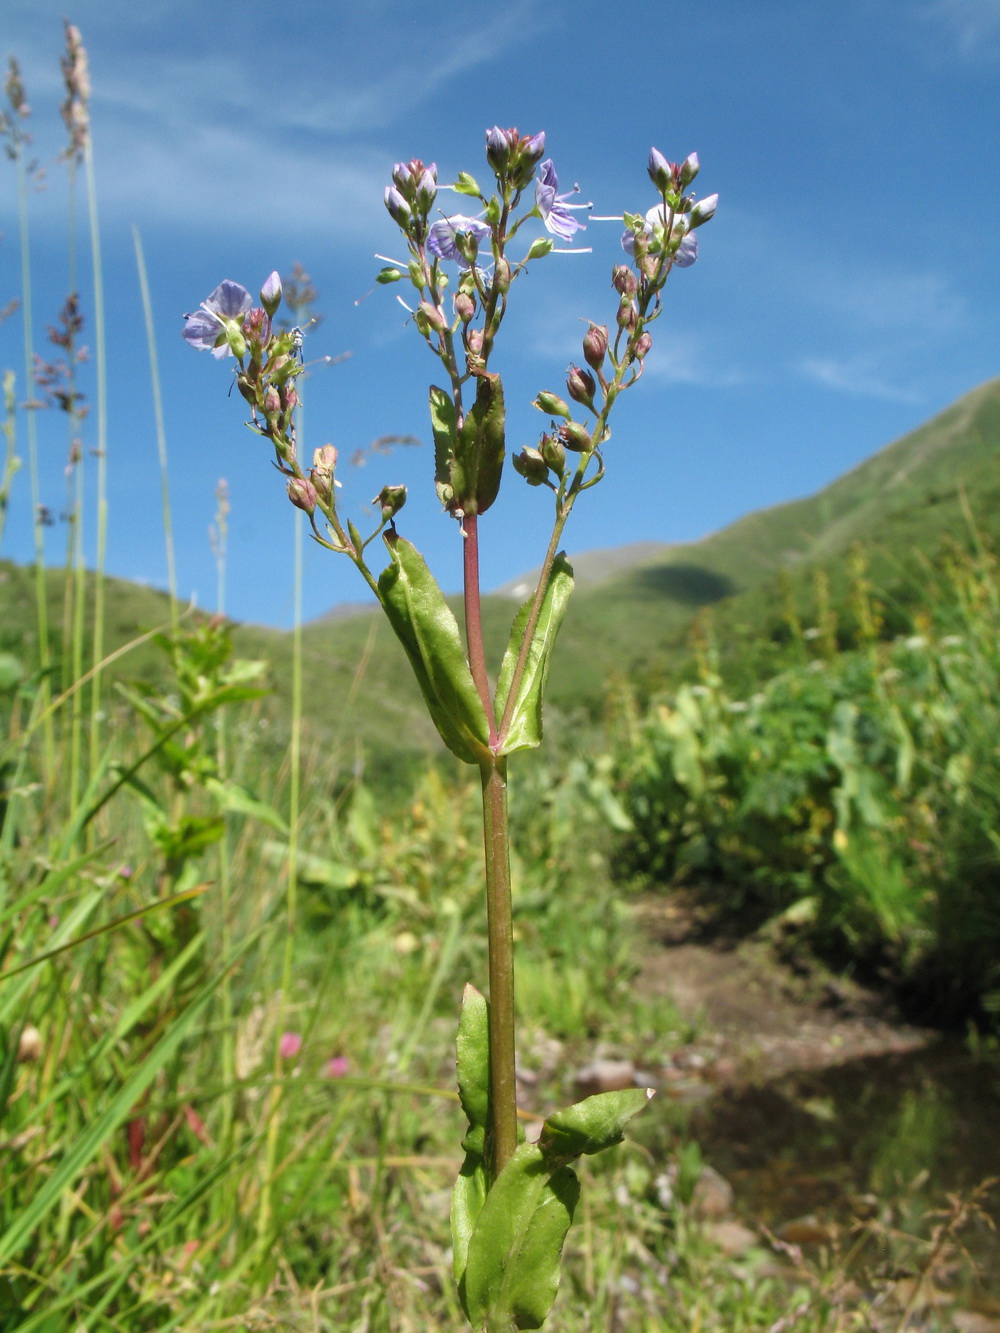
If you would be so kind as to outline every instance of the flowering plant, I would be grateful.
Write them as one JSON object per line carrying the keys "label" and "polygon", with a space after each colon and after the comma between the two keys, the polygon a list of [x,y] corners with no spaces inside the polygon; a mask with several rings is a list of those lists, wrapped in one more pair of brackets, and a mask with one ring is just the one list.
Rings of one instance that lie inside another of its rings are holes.
{"label": "flowering plant", "polygon": [[[590,206],[567,203],[551,159],[543,161],[546,137],[495,127],[487,132],[486,157],[497,187],[488,194],[464,171],[451,186],[439,187],[436,167],[416,159],[395,165],[383,199],[405,242],[408,257],[381,269],[380,284],[408,282],[417,295],[410,310],[416,331],[438,362],[444,386],[429,387],[437,496],[456,522],[463,550],[465,639],[421,553],[396,529],[406,488],[386,484],[376,498],[378,524],[366,537],[337,511],[336,448],[326,443],[304,468],[295,443],[296,380],[303,372],[297,329],[283,333],[272,323],[283,296],[277,273],[267,278],[255,308],[245,287],[224,281],[186,322],[184,336],[194,347],[237,359],[236,384],[249,406],[252,428],[269,441],[293,503],[308,514],[315,540],[352,560],[378,600],[405,651],[441,739],[460,760],[478,767],[482,777],[489,956],[489,998],[466,986],[457,1042],[459,1091],[469,1127],[462,1144],[466,1156],[451,1201],[454,1265],[460,1298],[473,1328],[491,1333],[542,1326],[555,1297],[562,1249],[580,1189],[571,1161],[621,1141],[627,1123],[653,1094],[645,1088],[598,1094],[546,1119],[537,1142],[522,1142],[516,1108],[513,944],[507,804],[507,758],[542,739],[542,699],[554,645],[573,585],[572,569],[559,548],[565,523],[580,494],[602,480],[610,412],[620,394],[638,383],[653,341],[648,327],[661,315],[663,288],[672,269],[697,260],[696,229],[713,217],[718,196],[697,200],[688,191],[700,168],[695,153],[677,165],[653,148],[646,168],[659,197],[646,214],[623,214],[622,247],[633,263],[615,265],[611,281],[618,298],[614,330],[591,322],[582,342],[583,365],[569,366],[565,398],[552,390],[539,391],[533,405],[550,420],[536,446],[522,448],[510,461],[527,484],[552,491],[555,517],[535,592],[516,614],[494,692],[490,688],[482,634],[479,583],[479,519],[495,503],[506,455],[504,385],[491,363],[513,284],[524,271],[585,227],[573,214]],[[441,214],[436,205],[441,187],[478,202],[478,215]],[[380,536],[390,563],[376,576],[365,553]],[[539,219],[548,233],[515,247],[523,226]],[[534,204],[523,198],[534,182]]]}

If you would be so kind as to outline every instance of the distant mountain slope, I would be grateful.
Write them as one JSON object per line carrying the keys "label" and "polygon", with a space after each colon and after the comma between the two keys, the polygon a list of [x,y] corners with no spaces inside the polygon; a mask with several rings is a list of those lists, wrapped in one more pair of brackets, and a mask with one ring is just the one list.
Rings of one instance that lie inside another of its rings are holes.
{"label": "distant mountain slope", "polygon": [[[932,556],[944,534],[967,532],[962,493],[981,530],[1000,539],[1000,378],[976,388],[926,424],[877,453],[814,496],[753,513],[696,543],[675,546],[635,545],[576,557],[581,574],[559,641],[551,674],[549,722],[577,713],[596,715],[609,672],[667,678],[687,656],[686,636],[697,608],[712,604],[721,648],[734,654],[770,631],[787,590],[807,605],[813,569],[827,569],[835,593],[844,586],[845,555],[858,540],[869,550],[873,576],[889,597],[906,597],[922,557]],[[307,746],[335,747],[349,766],[362,750],[389,770],[406,761],[399,757],[437,744],[406,660],[381,616],[340,609],[303,627]],[[278,747],[286,733],[291,686],[291,635],[246,624],[234,632],[239,653],[271,660],[275,685],[270,739]],[[161,593],[112,580],[108,592],[110,652],[138,631],[169,620],[166,599]],[[17,653],[31,648],[34,620],[31,571],[0,564],[0,648]],[[511,625],[514,589],[510,587],[484,599],[484,628],[490,661],[499,662]],[[163,659],[150,646],[116,664],[111,674],[157,676]],[[61,577],[50,571],[50,625],[60,624]]]}

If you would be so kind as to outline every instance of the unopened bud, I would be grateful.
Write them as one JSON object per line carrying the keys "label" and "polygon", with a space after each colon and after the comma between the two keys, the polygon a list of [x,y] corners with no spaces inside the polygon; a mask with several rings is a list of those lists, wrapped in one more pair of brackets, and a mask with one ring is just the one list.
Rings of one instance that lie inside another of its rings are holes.
{"label": "unopened bud", "polygon": [[601,370],[608,347],[608,332],[606,326],[591,325],[583,340],[583,350],[586,361],[594,370]]}
{"label": "unopened bud", "polygon": [[566,451],[562,443],[551,435],[543,434],[539,446],[539,451],[547,466],[551,469],[561,478],[565,472]]}
{"label": "unopened bud", "polygon": [[277,417],[281,410],[281,400],[278,391],[273,385],[269,385],[265,392],[263,400],[263,409],[265,416],[269,419]]}
{"label": "unopened bud", "polygon": [[695,203],[688,217],[692,228],[698,227],[709,220],[715,213],[718,202],[718,194],[714,193]]}
{"label": "unopened bud", "polygon": [[454,298],[454,310],[463,324],[468,324],[474,316],[476,308],[476,303],[474,298],[466,292],[459,291]]}
{"label": "unopened bud", "polygon": [[447,327],[447,323],[439,310],[428,302],[423,300],[418,307],[414,316],[415,322],[420,332],[425,336],[432,330],[439,333],[443,332]]}
{"label": "unopened bud", "polygon": [[681,189],[685,189],[695,178],[699,172],[700,166],[697,152],[692,152],[681,165],[679,175],[679,182]]}
{"label": "unopened bud", "polygon": [[314,451],[313,460],[313,466],[310,472],[310,479],[319,498],[324,501],[329,501],[333,494],[334,480],[334,474],[337,458],[337,450],[329,443]]}
{"label": "unopened bud", "polygon": [[266,280],[260,292],[261,304],[269,317],[273,317],[281,303],[282,295],[282,286],[280,276],[277,271],[273,271]]}
{"label": "unopened bud", "polygon": [[552,416],[569,418],[571,413],[567,403],[557,395],[548,391],[542,391],[537,396],[532,405],[539,410]]}
{"label": "unopened bud", "polygon": [[468,328],[467,331],[465,341],[468,352],[474,356],[479,356],[482,351],[484,339],[483,330],[479,329]]}
{"label": "unopened bud", "polygon": [[437,191],[436,164],[432,163],[423,170],[416,185],[415,194],[415,203],[418,210],[425,216],[430,210],[435,200]]}
{"label": "unopened bud", "polygon": [[246,354],[247,348],[247,343],[240,326],[234,321],[228,321],[226,327],[226,340],[231,351],[238,360],[242,360]]}
{"label": "unopened bud", "polygon": [[592,406],[594,394],[596,390],[596,382],[590,373],[575,365],[570,365],[567,380],[567,389],[571,398],[587,406]]}
{"label": "unopened bud", "polygon": [[635,305],[631,298],[627,296],[623,296],[621,300],[617,317],[617,323],[620,328],[630,330],[634,328],[637,320],[637,313]]}
{"label": "unopened bud", "polygon": [[502,255],[495,262],[492,284],[493,288],[503,295],[509,290],[511,282],[511,268],[509,263]]}
{"label": "unopened bud", "polygon": [[401,228],[406,229],[412,216],[410,206],[396,187],[387,185],[384,192],[384,203],[392,218]]}
{"label": "unopened bud", "polygon": [[645,357],[649,351],[652,345],[652,338],[648,331],[644,330],[636,340],[633,349],[634,357],[641,362]]}
{"label": "unopened bud", "polygon": [[593,442],[591,436],[581,424],[571,421],[563,423],[559,428],[558,436],[567,449],[577,453],[588,452],[593,448]]}
{"label": "unopened bud", "polygon": [[312,516],[319,501],[315,487],[308,479],[293,477],[288,481],[287,490],[289,498],[294,505]]}
{"label": "unopened bud", "polygon": [[623,296],[633,296],[637,289],[637,279],[631,269],[625,265],[615,265],[612,276],[612,286]]}
{"label": "unopened bud", "polygon": [[647,168],[648,173],[654,185],[661,194],[666,193],[672,186],[674,179],[674,167],[655,146],[650,151]]}
{"label": "unopened bud", "polygon": [[488,163],[498,176],[504,174],[509,163],[512,144],[512,139],[516,136],[516,132],[502,130],[498,125],[487,131],[486,144],[486,154]]}
{"label": "unopened bud", "polygon": [[382,519],[387,522],[392,520],[406,502],[407,490],[404,485],[393,486],[385,485],[373,502],[380,507]]}
{"label": "unopened bud", "polygon": [[531,260],[546,256],[551,252],[554,246],[554,240],[550,237],[539,237],[533,241],[527,253],[526,259]]}
{"label": "unopened bud", "polygon": [[512,463],[515,471],[525,478],[530,485],[536,486],[545,484],[548,479],[548,466],[538,450],[525,446],[519,453],[512,456]]}

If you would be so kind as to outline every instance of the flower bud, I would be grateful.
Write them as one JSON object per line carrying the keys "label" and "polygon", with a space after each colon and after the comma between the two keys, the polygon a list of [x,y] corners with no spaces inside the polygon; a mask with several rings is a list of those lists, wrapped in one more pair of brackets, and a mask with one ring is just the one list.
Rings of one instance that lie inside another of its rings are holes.
{"label": "flower bud", "polygon": [[634,328],[637,320],[637,311],[634,303],[630,297],[623,295],[620,304],[617,316],[617,324],[621,328],[630,330]]}
{"label": "flower bud", "polygon": [[653,184],[661,194],[666,193],[671,187],[674,181],[674,173],[676,169],[664,156],[659,150],[654,147],[650,151],[647,168],[648,174]]}
{"label": "flower bud", "polygon": [[596,382],[590,373],[575,365],[570,365],[567,381],[567,389],[571,398],[589,407],[593,406],[593,397],[596,390]]}
{"label": "flower bud", "polygon": [[401,280],[402,274],[398,268],[387,266],[382,268],[376,276],[375,281],[381,285],[386,285]]}
{"label": "flower bud", "polygon": [[548,466],[538,450],[528,447],[523,447],[521,452],[512,456],[512,463],[515,470],[528,481],[530,485],[537,486],[545,484],[548,479]]}
{"label": "flower bud", "polygon": [[483,329],[467,328],[465,340],[465,344],[469,353],[474,356],[479,356],[482,351],[484,339]]}
{"label": "flower bud", "polygon": [[422,301],[415,312],[414,319],[418,329],[426,337],[432,330],[439,333],[444,332],[448,326],[441,312],[427,301]]}
{"label": "flower bud", "polygon": [[313,457],[313,466],[310,472],[310,479],[319,499],[327,503],[332,498],[334,483],[334,474],[337,458],[337,451],[334,446],[327,444],[320,448],[315,450]]}
{"label": "flower bud", "polygon": [[680,188],[685,189],[695,178],[699,172],[700,166],[697,152],[692,152],[680,166],[679,177]]}
{"label": "flower bud", "polygon": [[633,348],[633,352],[636,360],[643,361],[652,345],[652,338],[648,331],[644,330],[636,340]]}
{"label": "flower bud", "polygon": [[390,486],[386,484],[372,502],[380,506],[382,520],[387,522],[392,520],[406,502],[407,494],[407,488],[403,485]]}
{"label": "flower bud", "polygon": [[269,385],[265,392],[262,405],[264,414],[269,420],[278,416],[281,410],[281,399],[277,388],[273,385]]}
{"label": "flower bud", "polygon": [[559,438],[567,449],[577,453],[588,452],[593,448],[593,442],[591,436],[582,425],[573,421],[567,421],[560,426],[557,433]]}
{"label": "flower bud", "polygon": [[509,262],[502,256],[496,260],[492,281],[492,287],[501,294],[506,294],[510,287],[511,281],[511,268]]}
{"label": "flower bud", "polygon": [[409,225],[412,215],[410,207],[406,200],[398,189],[392,186],[386,186],[384,193],[384,199],[385,205],[392,218],[400,228],[405,230]]}
{"label": "flower bud", "polygon": [[616,265],[613,270],[612,279],[612,286],[623,296],[633,296],[637,289],[637,280],[631,269],[626,265]]}
{"label": "flower bud", "polygon": [[565,448],[560,441],[547,434],[542,434],[539,446],[539,453],[549,468],[562,478],[565,470],[566,454]]}
{"label": "flower bud", "polygon": [[468,293],[460,290],[453,299],[454,308],[456,313],[463,324],[468,324],[475,315],[476,307],[476,300]]}
{"label": "flower bud", "polygon": [[517,132],[510,129],[501,129],[498,124],[487,130],[487,160],[498,176],[503,176],[511,159],[511,149],[513,141],[517,137]]}
{"label": "flower bud", "polygon": [[318,502],[318,497],[315,487],[308,479],[294,477],[289,480],[287,487],[288,497],[294,505],[312,516]]}
{"label": "flower bud", "polygon": [[718,194],[714,193],[695,203],[689,215],[690,227],[695,228],[708,221],[715,213],[718,202]]}
{"label": "flower bud", "polygon": [[277,271],[273,271],[266,280],[260,292],[261,304],[269,317],[273,317],[281,303],[282,295],[282,286],[280,276]]}
{"label": "flower bud", "polygon": [[416,184],[414,201],[417,209],[426,217],[434,203],[437,191],[436,164],[432,163],[423,170]]}
{"label": "flower bud", "polygon": [[606,326],[597,326],[592,324],[583,340],[583,350],[586,361],[594,370],[601,370],[608,347],[608,332]]}
{"label": "flower bud", "polygon": [[529,248],[526,257],[527,260],[531,260],[546,256],[550,254],[554,246],[554,240],[550,237],[539,237],[534,240]]}
{"label": "flower bud", "polygon": [[537,396],[532,405],[539,410],[552,416],[569,418],[571,414],[568,406],[565,401],[555,394],[548,391],[542,391]]}
{"label": "flower bud", "polygon": [[247,343],[240,327],[235,321],[228,321],[225,330],[226,340],[231,351],[238,360],[242,360],[247,353]]}

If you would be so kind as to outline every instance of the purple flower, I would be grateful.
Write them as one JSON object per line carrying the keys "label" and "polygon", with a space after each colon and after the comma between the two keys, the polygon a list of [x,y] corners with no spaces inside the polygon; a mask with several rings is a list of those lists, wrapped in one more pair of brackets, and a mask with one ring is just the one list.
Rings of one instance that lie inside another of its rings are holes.
{"label": "purple flower", "polygon": [[324,1066],[324,1072],[327,1077],[334,1078],[344,1077],[348,1073],[349,1067],[349,1062],[347,1057],[343,1055],[338,1055],[329,1059]]}
{"label": "purple flower", "polygon": [[[476,248],[491,235],[491,228],[479,219],[458,214],[450,217],[442,218],[430,227],[427,243],[428,249],[438,258],[457,261],[461,268],[470,268],[470,262],[459,243],[459,236],[471,238]],[[464,240],[463,245],[467,248],[469,242]]]}
{"label": "purple flower", "polygon": [[558,186],[558,177],[551,159],[547,159],[539,167],[535,190],[536,207],[548,231],[565,240],[570,240],[576,231],[585,228],[585,224],[577,221],[571,214],[571,210],[586,209],[591,205],[565,203],[579,190],[579,186],[561,195],[557,194]]}
{"label": "purple flower", "polygon": [[231,351],[226,335],[227,325],[237,321],[241,324],[252,305],[250,293],[241,285],[231,280],[224,280],[200,306],[197,312],[185,315],[184,338],[197,350],[210,350],[218,360],[229,355]]}

